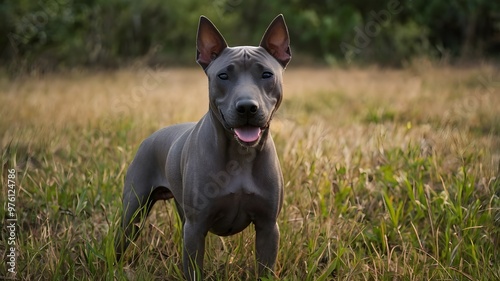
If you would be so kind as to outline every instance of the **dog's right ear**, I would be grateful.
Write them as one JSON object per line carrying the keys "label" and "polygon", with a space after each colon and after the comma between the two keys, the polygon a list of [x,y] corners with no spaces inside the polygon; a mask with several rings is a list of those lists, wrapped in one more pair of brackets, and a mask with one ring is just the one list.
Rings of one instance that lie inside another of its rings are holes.
{"label": "dog's right ear", "polygon": [[227,47],[227,43],[223,37],[212,22],[207,18],[205,16],[201,16],[200,18],[197,35],[197,57],[196,55],[197,63],[204,69],[206,69],[210,63],[218,57],[223,50]]}

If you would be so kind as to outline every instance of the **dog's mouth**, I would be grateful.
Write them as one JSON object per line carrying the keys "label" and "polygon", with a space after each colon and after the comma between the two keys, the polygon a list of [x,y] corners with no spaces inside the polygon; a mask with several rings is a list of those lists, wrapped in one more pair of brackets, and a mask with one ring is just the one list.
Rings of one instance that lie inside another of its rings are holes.
{"label": "dog's mouth", "polygon": [[255,126],[246,125],[241,127],[235,128],[232,129],[236,139],[242,144],[244,145],[251,146],[256,145],[259,141],[261,137],[263,132],[266,128],[262,128]]}
{"label": "dog's mouth", "polygon": [[236,127],[231,127],[226,120],[221,110],[219,109],[220,114],[225,128],[232,132],[235,138],[241,145],[246,146],[252,147],[257,145],[260,141],[265,131],[269,128],[269,124],[267,124],[263,127],[258,126],[251,124],[247,124]]}

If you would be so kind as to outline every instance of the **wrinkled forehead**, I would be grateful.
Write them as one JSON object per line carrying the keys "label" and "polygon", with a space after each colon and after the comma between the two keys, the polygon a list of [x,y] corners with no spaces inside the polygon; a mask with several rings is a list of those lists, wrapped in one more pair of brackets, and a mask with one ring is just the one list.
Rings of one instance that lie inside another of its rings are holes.
{"label": "wrinkled forehead", "polygon": [[222,69],[225,69],[230,66],[239,68],[240,69],[249,69],[253,66],[257,65],[264,69],[265,68],[275,71],[282,71],[282,68],[278,61],[273,57],[262,47],[244,46],[240,46],[238,47],[229,47],[223,50],[219,57],[212,62],[206,70],[207,74],[217,72]]}

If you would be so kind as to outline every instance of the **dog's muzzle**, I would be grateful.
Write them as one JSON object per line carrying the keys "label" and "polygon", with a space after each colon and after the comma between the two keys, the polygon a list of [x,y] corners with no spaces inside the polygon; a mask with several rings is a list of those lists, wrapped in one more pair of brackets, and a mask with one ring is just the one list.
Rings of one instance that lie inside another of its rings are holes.
{"label": "dog's muzzle", "polygon": [[255,125],[250,122],[245,123],[247,124],[231,126],[227,121],[224,115],[220,109],[219,110],[220,114],[224,128],[232,133],[236,140],[243,146],[251,147],[255,146],[260,143],[261,138],[265,135],[266,132],[269,128],[269,123],[267,123],[263,126]]}

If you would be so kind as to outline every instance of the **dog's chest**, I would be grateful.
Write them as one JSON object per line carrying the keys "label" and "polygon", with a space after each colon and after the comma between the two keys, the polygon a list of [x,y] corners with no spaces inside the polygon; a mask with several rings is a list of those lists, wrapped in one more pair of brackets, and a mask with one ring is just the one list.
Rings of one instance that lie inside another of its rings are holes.
{"label": "dog's chest", "polygon": [[234,179],[226,186],[222,190],[220,196],[214,199],[212,207],[211,224],[210,231],[221,236],[231,235],[239,232],[246,228],[255,218],[255,217],[262,209],[261,205],[265,203],[266,199],[260,194],[259,189],[251,178],[240,177]]}

